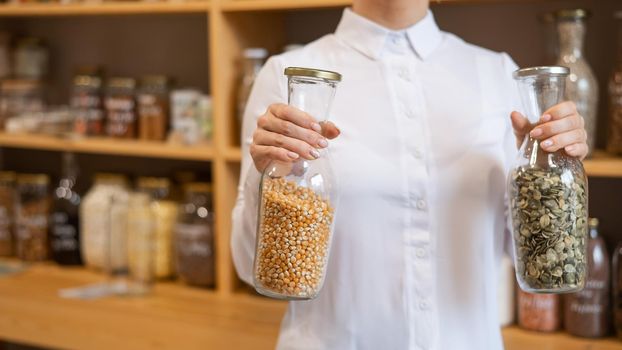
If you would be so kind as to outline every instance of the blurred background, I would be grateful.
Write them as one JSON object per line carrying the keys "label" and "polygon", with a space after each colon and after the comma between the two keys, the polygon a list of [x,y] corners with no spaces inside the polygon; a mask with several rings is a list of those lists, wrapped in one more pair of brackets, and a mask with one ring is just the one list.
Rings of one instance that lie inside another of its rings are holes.
{"label": "blurred background", "polygon": [[[261,297],[236,278],[229,251],[230,215],[235,199],[240,167],[239,118],[256,74],[269,56],[294,49],[334,30],[349,0],[224,0],[202,1],[14,1],[0,3],[0,257],[0,349],[221,349],[273,349],[285,304]],[[593,125],[592,156],[584,162],[590,183],[590,214],[595,243],[589,253],[603,257],[592,276],[598,276],[583,294],[560,297],[517,293],[511,264],[504,262],[499,300],[506,349],[622,349],[622,314],[621,265],[612,263],[622,252],[622,157],[622,17],[620,0],[442,0],[431,6],[440,27],[478,45],[510,54],[519,66],[556,64],[569,65],[580,111]]]}

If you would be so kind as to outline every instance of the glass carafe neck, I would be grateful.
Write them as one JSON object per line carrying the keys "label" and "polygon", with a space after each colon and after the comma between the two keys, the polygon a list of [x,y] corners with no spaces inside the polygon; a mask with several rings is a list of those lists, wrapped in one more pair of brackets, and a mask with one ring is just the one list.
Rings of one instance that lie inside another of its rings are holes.
{"label": "glass carafe neck", "polygon": [[571,57],[575,59],[582,57],[585,33],[585,21],[576,19],[578,20],[562,20],[557,23],[557,27],[559,38],[559,48],[561,57],[567,60]]}
{"label": "glass carafe neck", "polygon": [[336,84],[337,83],[318,78],[291,76],[288,80],[288,104],[309,114],[319,122],[328,120],[328,114],[335,94]]}

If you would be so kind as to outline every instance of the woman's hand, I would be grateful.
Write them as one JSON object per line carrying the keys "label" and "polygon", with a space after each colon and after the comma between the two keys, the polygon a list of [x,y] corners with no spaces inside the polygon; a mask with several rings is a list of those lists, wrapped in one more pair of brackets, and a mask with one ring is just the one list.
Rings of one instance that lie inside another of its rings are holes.
{"label": "woman's hand", "polygon": [[576,105],[572,102],[566,101],[549,108],[540,118],[538,126],[532,129],[532,126],[524,116],[518,112],[512,112],[511,116],[512,124],[519,148],[528,132],[531,137],[540,141],[540,145],[545,151],[552,152],[562,149],[569,155],[580,159],[584,159],[588,153],[587,134],[584,128],[584,120],[582,116],[577,113]]}
{"label": "woman's hand", "polygon": [[310,115],[293,107],[283,104],[272,104],[264,114],[257,119],[257,127],[253,134],[253,140],[250,146],[250,152],[257,170],[261,172],[274,160],[285,162],[292,162],[301,157],[310,160],[319,158],[318,148],[326,148],[328,144],[327,139],[332,139],[340,135],[340,131],[332,122],[319,123]]}

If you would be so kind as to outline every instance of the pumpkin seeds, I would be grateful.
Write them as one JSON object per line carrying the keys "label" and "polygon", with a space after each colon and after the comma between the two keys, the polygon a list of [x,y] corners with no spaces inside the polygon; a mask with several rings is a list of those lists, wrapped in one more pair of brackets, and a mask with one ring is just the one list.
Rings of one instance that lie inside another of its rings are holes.
{"label": "pumpkin seeds", "polygon": [[571,169],[543,169],[531,167],[520,167],[512,172],[510,184],[510,203],[516,259],[516,270],[519,281],[527,290],[548,292],[555,291],[570,291],[582,288],[586,272],[586,261],[585,254],[587,234],[587,185],[583,177],[574,173]]}

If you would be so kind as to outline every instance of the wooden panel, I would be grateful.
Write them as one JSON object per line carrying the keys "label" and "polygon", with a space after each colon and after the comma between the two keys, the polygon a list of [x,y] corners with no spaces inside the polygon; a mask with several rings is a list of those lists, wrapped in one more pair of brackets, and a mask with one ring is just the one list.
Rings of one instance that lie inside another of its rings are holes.
{"label": "wooden panel", "polygon": [[[103,282],[105,276],[79,268],[60,268],[49,264],[34,266],[23,273],[0,278],[0,339],[48,347],[86,349],[239,349],[274,349],[280,323],[286,303],[240,293],[232,297],[225,297],[211,291],[187,287],[176,283],[159,283],[150,296],[132,298],[112,297],[94,300],[77,300],[63,299],[58,296],[58,289]],[[528,332],[512,327],[503,330],[504,339],[507,350],[539,349],[544,350],[583,350],[587,349],[622,350],[622,342],[610,339],[596,340],[575,338],[563,333],[543,334]]]}
{"label": "wooden panel", "polygon": [[0,6],[0,16],[66,16],[89,15],[116,15],[139,14],[158,14],[181,13],[200,13],[209,10],[209,3],[205,1],[196,1],[194,2],[116,2],[85,4],[44,4],[46,3],[22,4],[17,5],[11,4],[4,4]]}
{"label": "wooden panel", "polygon": [[622,157],[616,157],[608,156],[601,154],[596,154],[594,158],[590,159],[584,161],[584,165],[587,175],[593,177],[613,177],[622,178]]}
{"label": "wooden panel", "polygon": [[80,153],[86,153],[116,155],[159,158],[190,160],[211,160],[214,156],[214,151],[212,147],[208,146],[193,146],[175,145],[159,142],[153,142],[133,140],[120,140],[105,138],[88,138],[76,140],[63,139],[49,136],[39,135],[27,135],[0,133],[0,146],[9,147],[30,149],[64,151],[70,151]]}
{"label": "wooden panel", "polygon": [[0,338],[7,340],[48,347],[83,349],[273,349],[284,304],[242,296],[234,298],[221,297],[214,292],[187,287],[174,283],[158,284],[151,296],[140,298],[108,298],[88,301],[62,299],[58,297],[58,289],[102,282],[105,276],[80,269],[62,269],[49,265],[42,265],[20,274],[0,279]]}

